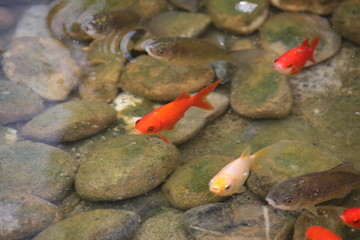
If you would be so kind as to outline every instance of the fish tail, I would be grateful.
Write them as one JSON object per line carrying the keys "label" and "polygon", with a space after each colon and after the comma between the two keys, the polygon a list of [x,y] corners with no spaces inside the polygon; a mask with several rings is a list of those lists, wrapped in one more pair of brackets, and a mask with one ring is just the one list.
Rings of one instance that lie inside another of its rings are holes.
{"label": "fish tail", "polygon": [[310,48],[311,52],[309,59],[311,62],[315,63],[315,60],[313,56],[317,46],[320,40],[320,37],[316,37],[311,43],[311,44]]}
{"label": "fish tail", "polygon": [[201,108],[207,110],[212,110],[213,108],[213,107],[206,99],[206,98],[216,87],[222,80],[223,79],[221,79],[209,85],[203,89],[199,91],[196,95],[193,96],[194,100],[192,106]]}

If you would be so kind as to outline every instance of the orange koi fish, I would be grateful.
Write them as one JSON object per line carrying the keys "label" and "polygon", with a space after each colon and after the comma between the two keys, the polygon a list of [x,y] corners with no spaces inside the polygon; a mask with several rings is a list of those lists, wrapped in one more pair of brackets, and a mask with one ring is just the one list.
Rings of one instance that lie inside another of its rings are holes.
{"label": "orange koi fish", "polygon": [[274,68],[279,72],[283,74],[295,74],[299,73],[306,63],[308,61],[315,63],[315,60],[313,56],[316,48],[321,38],[317,37],[312,41],[311,45],[309,44],[308,39],[305,39],[301,45],[290,50],[286,52],[274,61]]}
{"label": "orange koi fish", "polygon": [[350,208],[350,209],[343,210],[345,211],[340,215],[340,218],[344,224],[348,225],[348,226],[360,229],[360,208]]}
{"label": "orange koi fish", "polygon": [[222,80],[218,80],[200,91],[196,95],[192,96],[185,92],[178,97],[173,101],[154,110],[140,119],[136,121],[135,127],[135,131],[141,134],[156,134],[163,140],[168,143],[171,143],[166,137],[160,134],[161,131],[171,130],[174,129],[175,125],[183,116],[186,111],[191,107],[196,107],[204,109],[209,110],[213,109],[213,107],[206,99],[207,95],[211,93]]}
{"label": "orange koi fish", "polygon": [[312,226],[307,229],[306,234],[307,240],[342,240],[342,238],[341,238],[334,233],[328,229],[324,228],[320,226]]}

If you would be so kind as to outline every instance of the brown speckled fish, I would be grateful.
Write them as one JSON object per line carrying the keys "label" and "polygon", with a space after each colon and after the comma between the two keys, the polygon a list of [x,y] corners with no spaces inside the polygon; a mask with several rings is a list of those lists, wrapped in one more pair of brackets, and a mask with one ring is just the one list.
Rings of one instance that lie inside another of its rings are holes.
{"label": "brown speckled fish", "polygon": [[317,172],[306,174],[293,178],[287,180],[274,186],[270,191],[266,199],[273,207],[285,210],[295,210],[306,209],[315,215],[317,215],[315,205],[322,202],[336,198],[341,198],[347,195],[352,190],[360,187],[360,172],[352,167],[352,163],[343,163],[327,171]]}

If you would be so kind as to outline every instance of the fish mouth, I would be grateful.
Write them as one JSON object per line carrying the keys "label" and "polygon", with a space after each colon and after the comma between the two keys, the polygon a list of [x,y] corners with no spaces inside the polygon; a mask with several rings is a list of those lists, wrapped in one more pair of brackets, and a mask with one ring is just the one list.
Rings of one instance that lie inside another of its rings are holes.
{"label": "fish mouth", "polygon": [[266,200],[269,204],[270,205],[274,207],[278,206],[277,205],[276,202],[272,199],[268,197],[267,196]]}
{"label": "fish mouth", "polygon": [[213,193],[215,194],[219,194],[220,192],[220,188],[216,186],[210,186],[209,190]]}
{"label": "fish mouth", "polygon": [[148,48],[149,49],[155,41],[154,39],[148,39],[141,43],[140,47],[146,50],[146,52]]}
{"label": "fish mouth", "polygon": [[135,128],[133,129],[136,134],[143,134],[137,129]]}
{"label": "fish mouth", "polygon": [[274,68],[279,72],[283,74],[289,75],[291,74],[291,70],[293,69],[289,68],[285,68],[277,64],[274,64]]}

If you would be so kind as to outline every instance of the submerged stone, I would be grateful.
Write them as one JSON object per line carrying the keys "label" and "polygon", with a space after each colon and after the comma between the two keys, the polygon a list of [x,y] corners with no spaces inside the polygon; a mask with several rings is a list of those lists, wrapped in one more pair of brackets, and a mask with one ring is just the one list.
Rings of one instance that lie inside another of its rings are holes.
{"label": "submerged stone", "polygon": [[0,31],[2,31],[6,30],[10,28],[14,25],[15,21],[14,15],[6,8],[2,7],[0,7]]}
{"label": "submerged stone", "polygon": [[152,18],[149,22],[147,29],[153,35],[157,38],[162,37],[198,37],[208,27],[211,22],[210,18],[208,15],[201,13],[191,13],[176,11],[170,11],[158,15]]}
{"label": "submerged stone", "polygon": [[268,206],[231,204],[221,203],[204,205],[191,209],[184,213],[183,218],[189,232],[198,240],[235,240],[239,239],[246,240],[255,240],[272,239],[287,240],[294,224],[295,220],[292,216],[288,215],[282,211],[276,210]]}
{"label": "submerged stone", "polygon": [[[316,62],[321,62],[333,56],[339,49],[341,42],[341,38],[331,27],[326,19],[316,15],[311,14],[293,13],[279,13],[271,16],[262,27],[260,31],[262,45],[264,49],[272,51],[279,56],[291,49],[300,45],[307,38],[311,41],[316,37],[320,37],[320,41],[316,49],[314,56]],[[314,63],[308,61],[305,66],[313,65]]]}
{"label": "submerged stone", "polygon": [[67,98],[71,91],[78,85],[80,70],[73,58],[72,58],[69,50],[60,42],[52,38],[46,37],[19,37],[12,40],[7,51],[3,54],[3,58],[2,62],[5,74],[13,82],[22,84],[30,88],[44,98],[51,101],[61,101]]}
{"label": "submerged stone", "polygon": [[72,100],[57,105],[48,109],[41,114],[38,115],[24,125],[21,130],[21,134],[23,137],[39,141],[50,142],[66,142],[81,139],[94,134],[104,129],[116,119],[116,112],[111,106],[100,102],[80,100]]}
{"label": "submerged stone", "polygon": [[264,52],[264,57],[262,57],[260,61],[252,65],[241,68],[232,80],[231,91],[231,106],[234,111],[246,117],[258,119],[263,118],[282,118],[289,114],[292,106],[293,100],[292,94],[285,75],[281,75],[274,70],[272,66],[276,55],[270,52]]}
{"label": "submerged stone", "polygon": [[59,222],[46,229],[36,236],[33,240],[50,240],[55,239],[59,240],[78,239],[96,239],[100,240],[117,239],[127,240],[131,239],[140,224],[140,217],[136,214],[132,212],[122,210],[104,209],[96,210],[90,211],[73,216]]}
{"label": "submerged stone", "polygon": [[72,186],[77,165],[74,159],[67,153],[58,148],[40,143],[36,143],[28,141],[22,141],[0,148],[0,162],[1,166],[0,171],[0,190],[9,190],[28,193],[41,197],[52,202],[61,200],[68,193]]}
{"label": "submerged stone", "polygon": [[85,156],[86,159],[80,167],[76,177],[75,183],[76,189],[81,198],[93,201],[113,201],[140,195],[147,192],[161,184],[165,179],[174,169],[181,155],[174,145],[166,143],[162,140],[155,137],[140,135],[123,135],[108,140],[95,146],[91,152]]}
{"label": "submerged stone", "polygon": [[189,233],[187,232],[182,220],[182,212],[170,208],[166,208],[161,212],[150,218],[145,221],[134,236],[133,240],[157,240],[161,239],[172,240],[189,240],[193,239]]}
{"label": "submerged stone", "polygon": [[197,12],[204,4],[204,0],[170,0],[171,4],[172,4],[177,7],[181,9],[183,9],[192,12]]}
{"label": "submerged stone", "polygon": [[271,158],[262,158],[257,161],[255,169],[251,173],[247,181],[247,185],[251,191],[261,196],[266,197],[271,187],[288,179],[301,175],[313,172],[325,171],[340,164],[341,162],[337,157],[315,146],[305,142],[293,140],[289,140],[287,141],[282,141],[274,143],[273,147],[280,148],[279,154]]}
{"label": "submerged stone", "polygon": [[40,112],[44,109],[44,101],[40,97],[40,96],[27,87],[8,81],[0,81],[0,90],[1,88],[0,97],[0,125],[4,124],[23,120],[27,120]]}
{"label": "submerged stone", "polygon": [[174,99],[184,92],[193,92],[199,90],[212,81],[213,77],[213,72],[210,67],[188,66],[181,66],[181,69],[176,69],[176,66],[170,64],[153,58],[149,56],[139,56],[135,62],[127,64],[122,73],[120,82],[120,86],[123,90],[150,100],[157,101],[169,101]]}
{"label": "submerged stone", "polygon": [[52,224],[56,217],[59,209],[54,205],[45,200],[29,194],[4,192],[0,192],[0,239],[22,239],[32,237],[44,229],[51,224]]}
{"label": "submerged stone", "polygon": [[234,33],[241,34],[248,34],[253,32],[260,27],[265,20],[268,14],[268,1],[260,0],[239,1],[235,0],[226,1],[210,0],[206,2],[206,8],[213,22],[217,28],[230,31]]}
{"label": "submerged stone", "polygon": [[283,10],[288,11],[292,11],[296,12],[301,11],[308,11],[313,13],[322,15],[331,14],[336,8],[339,4],[339,0],[310,0],[312,1],[304,0],[270,0],[271,3],[275,6]]}
{"label": "submerged stone", "polygon": [[170,203],[174,207],[185,210],[204,204],[213,202],[217,202],[224,199],[224,197],[218,196],[209,191],[209,183],[212,177],[216,175],[222,168],[234,159],[224,156],[216,156],[208,155],[188,162],[177,169],[169,178],[163,186],[162,190]]}
{"label": "submerged stone", "polygon": [[360,42],[360,34],[359,30],[360,26],[360,0],[345,0],[341,2],[339,7],[335,11],[331,19],[332,23],[334,26],[336,31],[340,33],[343,37],[352,41],[359,44]]}

